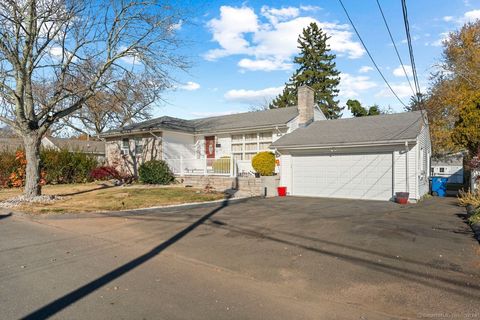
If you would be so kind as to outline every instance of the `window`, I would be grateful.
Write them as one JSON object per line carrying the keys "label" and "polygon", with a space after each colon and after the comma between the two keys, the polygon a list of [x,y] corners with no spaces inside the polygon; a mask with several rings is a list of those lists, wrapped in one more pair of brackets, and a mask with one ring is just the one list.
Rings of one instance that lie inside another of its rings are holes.
{"label": "window", "polygon": [[272,142],[272,132],[266,131],[268,132],[263,132],[243,134],[231,135],[231,144],[232,142],[231,150],[236,160],[249,160],[257,153],[261,151],[270,151],[269,148]]}
{"label": "window", "polygon": [[143,142],[141,138],[137,138],[136,140],[135,138],[135,154],[138,155],[142,154],[143,152]]}
{"label": "window", "polygon": [[445,168],[441,167],[440,166],[439,171],[440,173],[444,173],[445,172]]}
{"label": "window", "polygon": [[127,154],[129,153],[129,140],[128,138],[124,138],[123,140],[122,138],[122,142],[121,149],[122,153]]}

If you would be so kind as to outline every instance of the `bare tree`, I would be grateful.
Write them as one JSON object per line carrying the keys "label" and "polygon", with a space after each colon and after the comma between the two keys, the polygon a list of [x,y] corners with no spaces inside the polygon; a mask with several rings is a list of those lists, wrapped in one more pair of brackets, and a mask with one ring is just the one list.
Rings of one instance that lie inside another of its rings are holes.
{"label": "bare tree", "polygon": [[[41,138],[56,123],[83,108],[96,93],[110,90],[133,75],[140,74],[167,87],[171,84],[171,69],[185,68],[184,58],[177,53],[179,42],[175,32],[182,17],[174,7],[164,2],[152,0],[81,0],[1,0],[0,8],[0,120],[8,125],[23,138],[27,162],[25,190],[23,195],[30,197],[40,195],[39,152]],[[139,63],[132,66],[133,61]]]}
{"label": "bare tree", "polygon": [[61,130],[65,127],[71,128],[77,132],[89,136],[98,136],[107,130],[114,128],[122,127],[135,121],[140,121],[145,120],[151,117],[150,111],[153,105],[161,100],[161,94],[166,87],[165,83],[161,83],[142,74],[138,75],[133,75],[129,74],[126,78],[120,81],[116,82],[114,86],[97,91],[93,96],[85,101],[84,107],[78,110],[58,123],[57,130]]}

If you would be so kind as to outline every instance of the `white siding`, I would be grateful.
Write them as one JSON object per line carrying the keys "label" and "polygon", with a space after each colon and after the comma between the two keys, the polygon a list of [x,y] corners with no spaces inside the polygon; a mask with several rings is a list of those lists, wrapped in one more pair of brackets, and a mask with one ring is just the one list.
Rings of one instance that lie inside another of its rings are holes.
{"label": "white siding", "polygon": [[280,186],[284,186],[287,187],[287,193],[290,193],[292,189],[292,156],[290,155],[281,155],[280,158]]}
{"label": "white siding", "polygon": [[180,159],[181,157],[184,159],[191,159],[195,158],[194,143],[194,136],[189,134],[180,133],[168,131],[163,131],[162,137],[163,149],[162,147],[163,155],[163,159]]}
{"label": "white siding", "polygon": [[394,192],[409,192],[412,199],[417,199],[417,177],[416,173],[417,157],[417,145],[412,147],[410,143],[408,154],[408,168],[409,172],[408,179],[409,185],[407,188],[406,181],[407,177],[406,170],[407,165],[406,160],[406,153],[405,148],[394,151]]}
{"label": "white siding", "polygon": [[431,149],[429,131],[427,126],[425,126],[417,139],[418,143],[418,163],[417,170],[418,192],[418,199],[429,192],[429,184],[430,170],[429,165],[430,161]]}
{"label": "white siding", "polygon": [[314,121],[328,120],[326,118],[326,117],[322,111],[317,107],[315,107],[314,110]]}
{"label": "white siding", "polygon": [[231,156],[231,136],[229,135],[223,134],[225,135],[220,135],[216,136],[216,142],[217,146],[219,143],[220,147],[215,147],[215,156],[216,158],[220,158],[224,156]]}

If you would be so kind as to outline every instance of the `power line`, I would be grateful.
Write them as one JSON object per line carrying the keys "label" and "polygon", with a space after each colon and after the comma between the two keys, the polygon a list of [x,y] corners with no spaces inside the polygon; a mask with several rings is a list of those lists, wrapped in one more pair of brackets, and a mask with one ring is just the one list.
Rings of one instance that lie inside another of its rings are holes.
{"label": "power line", "polygon": [[402,9],[404,21],[405,31],[406,33],[409,52],[413,76],[417,98],[418,99],[420,99],[420,88],[418,80],[413,51],[413,49],[410,32],[408,19],[408,15],[406,3],[406,0],[402,0]]}
{"label": "power line", "polygon": [[390,90],[401,104],[405,107],[407,107],[407,106],[399,97],[388,82],[378,66],[363,40],[353,22],[345,6],[344,5],[342,0],[338,0],[344,11],[357,36],[358,37],[366,52],[378,72]]}
{"label": "power line", "polygon": [[406,0],[401,0],[402,6],[403,17],[408,46],[413,76],[416,92],[416,102],[421,112],[423,123],[428,126],[428,124],[425,119],[424,115],[425,111],[423,105],[423,100],[418,79],[415,63],[411,38],[409,26],[408,15],[406,3]]}
{"label": "power line", "polygon": [[396,44],[394,40],[390,29],[385,16],[382,8],[380,4],[379,0],[376,0],[378,7],[383,19],[385,25],[389,35],[391,41],[394,47],[397,56],[402,68],[409,85],[410,89],[411,89],[413,94],[416,95],[416,93],[412,86],[412,85],[403,62],[400,55]]}

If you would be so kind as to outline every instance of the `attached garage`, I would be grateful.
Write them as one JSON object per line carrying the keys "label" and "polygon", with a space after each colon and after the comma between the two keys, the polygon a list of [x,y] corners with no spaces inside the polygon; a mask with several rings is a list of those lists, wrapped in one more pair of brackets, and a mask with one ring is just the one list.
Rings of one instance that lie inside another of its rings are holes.
{"label": "attached garage", "polygon": [[291,195],[308,196],[363,199],[388,200],[392,199],[392,154],[385,153],[373,154],[365,153],[361,154],[310,155],[292,157],[292,168],[293,174]]}
{"label": "attached garage", "polygon": [[298,129],[282,137],[271,146],[275,148],[280,161],[280,184],[287,187],[287,194],[294,196],[304,196],[380,200],[386,201],[394,199],[395,192],[409,192],[411,200],[417,200],[428,192],[429,162],[431,151],[428,128],[421,112],[405,113],[346,119],[319,121]]}

